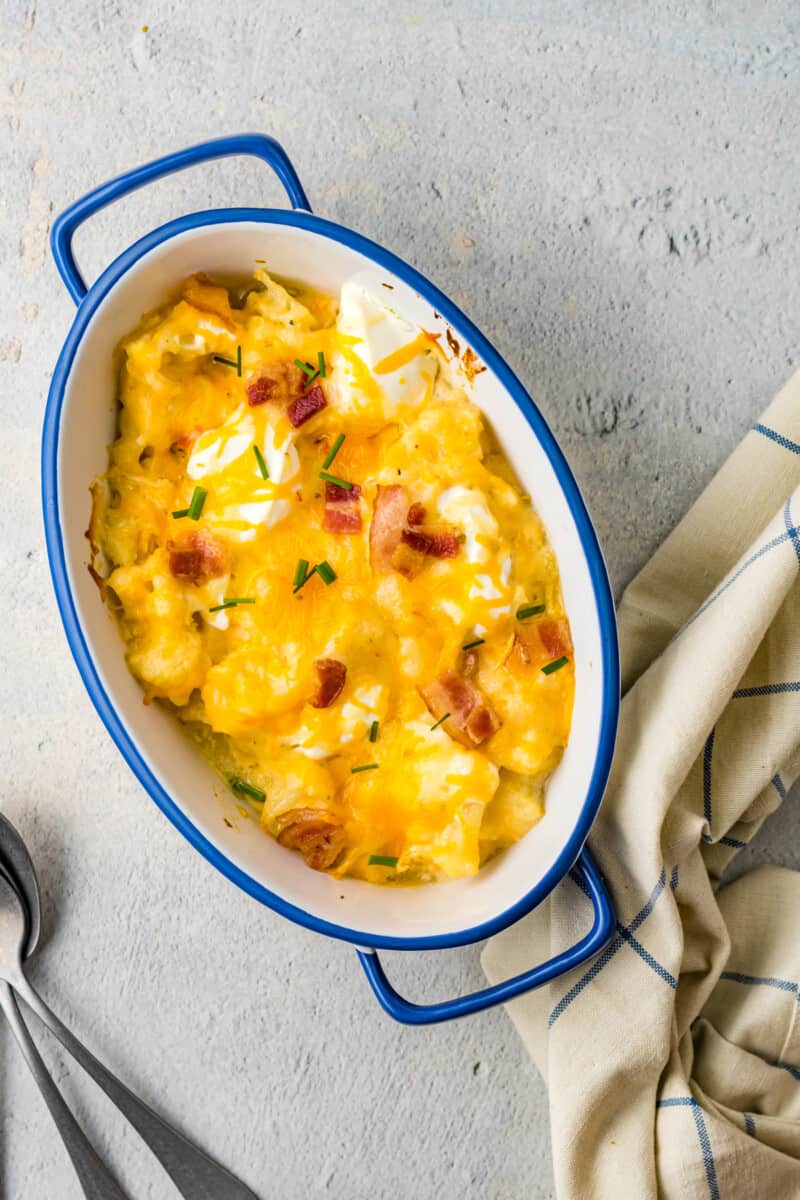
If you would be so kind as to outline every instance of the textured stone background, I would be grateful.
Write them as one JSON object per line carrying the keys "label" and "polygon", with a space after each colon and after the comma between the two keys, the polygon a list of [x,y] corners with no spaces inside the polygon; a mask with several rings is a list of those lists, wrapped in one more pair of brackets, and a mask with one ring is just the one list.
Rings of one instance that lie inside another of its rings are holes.
{"label": "textured stone background", "polygon": [[[110,1065],[234,1168],[264,1197],[551,1198],[546,1093],[502,1012],[419,1033],[395,1027],[378,1012],[349,950],[296,929],[245,899],[190,850],[142,793],[112,746],[83,692],[60,630],[44,558],[38,496],[38,441],[47,382],[73,311],[47,254],[52,215],[97,182],[146,159],[211,135],[251,128],[276,134],[292,155],[316,210],[385,243],[428,273],[475,318],[528,383],[568,453],[589,500],[618,591],[678,518],[794,366],[797,354],[800,157],[797,146],[800,18],[793,1],[641,5],[624,0],[437,4],[355,3],[62,3],[3,0],[0,44],[1,394],[2,806],[30,840],[44,884],[48,943],[34,974],[43,992]],[[280,203],[278,185],[258,163],[231,161],[162,182],[97,218],[79,235],[79,259],[91,277],[137,235],[176,214],[210,205]],[[0,1194],[10,1200],[74,1200],[80,1194],[32,1084],[4,1030],[0,1032]],[[103,1151],[120,1164],[134,1196],[160,1200],[173,1194],[131,1135],[47,1046],[48,1057]],[[390,963],[414,996],[440,996],[481,985],[476,949]],[[800,826],[786,810],[749,854],[792,862]]]}

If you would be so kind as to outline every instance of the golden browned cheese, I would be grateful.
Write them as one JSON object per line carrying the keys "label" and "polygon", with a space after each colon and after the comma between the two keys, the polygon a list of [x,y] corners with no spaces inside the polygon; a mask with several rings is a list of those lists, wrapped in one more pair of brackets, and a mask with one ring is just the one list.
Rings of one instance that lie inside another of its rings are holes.
{"label": "golden browned cheese", "polygon": [[[529,497],[523,496],[481,413],[461,388],[472,379],[431,339],[391,310],[391,293],[346,283],[339,300],[273,279],[261,269],[247,287],[229,288],[198,275],[120,345],[120,428],[106,475],[93,486],[92,559],[121,630],[129,667],[149,699],[165,702],[264,829],[315,868],[381,883],[407,883],[472,875],[490,856],[524,836],[543,814],[544,786],[568,740],[574,692],[572,650],[555,557]],[[340,435],[345,435],[327,472],[354,489],[326,483],[319,474]]]}

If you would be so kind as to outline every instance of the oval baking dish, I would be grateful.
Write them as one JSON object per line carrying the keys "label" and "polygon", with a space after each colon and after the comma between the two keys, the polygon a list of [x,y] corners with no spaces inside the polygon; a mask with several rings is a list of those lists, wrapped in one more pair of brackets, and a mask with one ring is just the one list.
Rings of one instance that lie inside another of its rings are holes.
{"label": "oval baking dish", "polygon": [[[249,895],[301,925],[354,944],[379,1002],[395,1019],[416,1024],[445,1020],[504,1002],[579,965],[606,944],[615,923],[610,900],[584,844],[602,799],[612,759],[619,707],[618,649],[612,596],[596,537],[572,473],[538,409],[496,350],[449,299],[404,261],[355,232],[313,215],[298,177],[279,143],[254,133],[218,139],[162,158],[100,186],[66,210],[55,222],[51,238],[56,265],[78,309],[52,378],[43,428],[42,485],[47,548],[57,600],[72,653],[94,705],[124,758],[155,802],[198,851]],[[89,550],[85,537],[91,481],[104,471],[116,424],[115,348],[122,337],[188,275],[198,270],[230,277],[251,275],[255,259],[267,261],[270,270],[332,294],[357,271],[379,271],[406,317],[475,356],[486,369],[473,376],[470,396],[485,413],[525,489],[530,492],[556,554],[575,647],[576,690],[570,743],[547,788],[547,814],[527,835],[470,878],[408,888],[380,888],[353,878],[336,879],[307,869],[300,858],[236,817],[235,802],[166,710],[142,703],[142,691],[127,670],[119,635],[87,570]],[[379,949],[418,950],[450,947],[481,941],[533,910],[572,867],[593,906],[593,928],[573,946],[512,980],[457,999],[421,1006],[402,999],[389,982],[375,952]],[[274,169],[286,190],[293,209],[224,209],[187,214],[147,234],[118,257],[88,290],[76,265],[71,243],[78,225],[102,207],[146,183],[184,167],[235,154],[256,155]]]}

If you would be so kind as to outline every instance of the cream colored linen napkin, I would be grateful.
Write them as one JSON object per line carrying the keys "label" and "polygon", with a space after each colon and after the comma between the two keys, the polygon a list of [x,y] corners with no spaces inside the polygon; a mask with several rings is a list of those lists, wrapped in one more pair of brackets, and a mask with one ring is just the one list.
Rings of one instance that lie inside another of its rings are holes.
{"label": "cream colored linen napkin", "polygon": [[[751,1200],[800,1198],[800,873],[764,865],[724,887],[723,871],[781,802],[800,771],[800,372],[790,381],[665,543],[627,590],[619,608],[624,694],[617,751],[607,795],[589,841],[615,901],[618,923],[612,942],[592,963],[509,1005],[510,1014],[548,1084],[558,1200]],[[491,982],[518,973],[574,941],[589,926],[589,906],[574,882],[564,881],[538,911],[487,944],[483,966]]]}

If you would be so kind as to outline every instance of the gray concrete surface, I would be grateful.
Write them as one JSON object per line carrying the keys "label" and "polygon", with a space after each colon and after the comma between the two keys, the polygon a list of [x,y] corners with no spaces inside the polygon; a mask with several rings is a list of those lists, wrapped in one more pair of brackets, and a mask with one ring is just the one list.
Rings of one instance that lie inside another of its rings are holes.
{"label": "gray concrete surface", "polygon": [[[359,229],[421,267],[473,315],[529,385],[560,438],[586,491],[619,590],[677,519],[797,362],[799,173],[797,146],[800,19],[792,0],[693,4],[610,2],[397,4],[315,3],[62,3],[4,0],[0,41],[1,429],[0,435],[2,806],[29,839],[43,878],[48,944],[33,973],[43,992],[95,1049],[137,1089],[230,1164],[264,1197],[544,1200],[552,1195],[545,1091],[502,1012],[421,1033],[395,1027],[378,1013],[349,950],[298,930],[248,901],[193,853],[143,795],[99,724],[70,660],[51,594],[37,497],[39,428],[50,373],[73,312],[46,250],[52,215],[90,186],[136,163],[211,135],[250,128],[273,133],[287,145],[318,212]],[[259,164],[230,162],[163,182],[97,218],[79,237],[79,258],[91,276],[137,235],[178,213],[211,205],[278,203],[279,188]],[[9,1200],[75,1200],[80,1194],[40,1101],[5,1031],[0,1032],[0,1195]],[[47,1057],[103,1150],[120,1166],[134,1196],[160,1200],[172,1194],[136,1141],[47,1043]],[[444,996],[482,983],[475,948],[390,964],[414,996]],[[797,824],[787,812],[765,832],[757,854],[797,863]]]}

